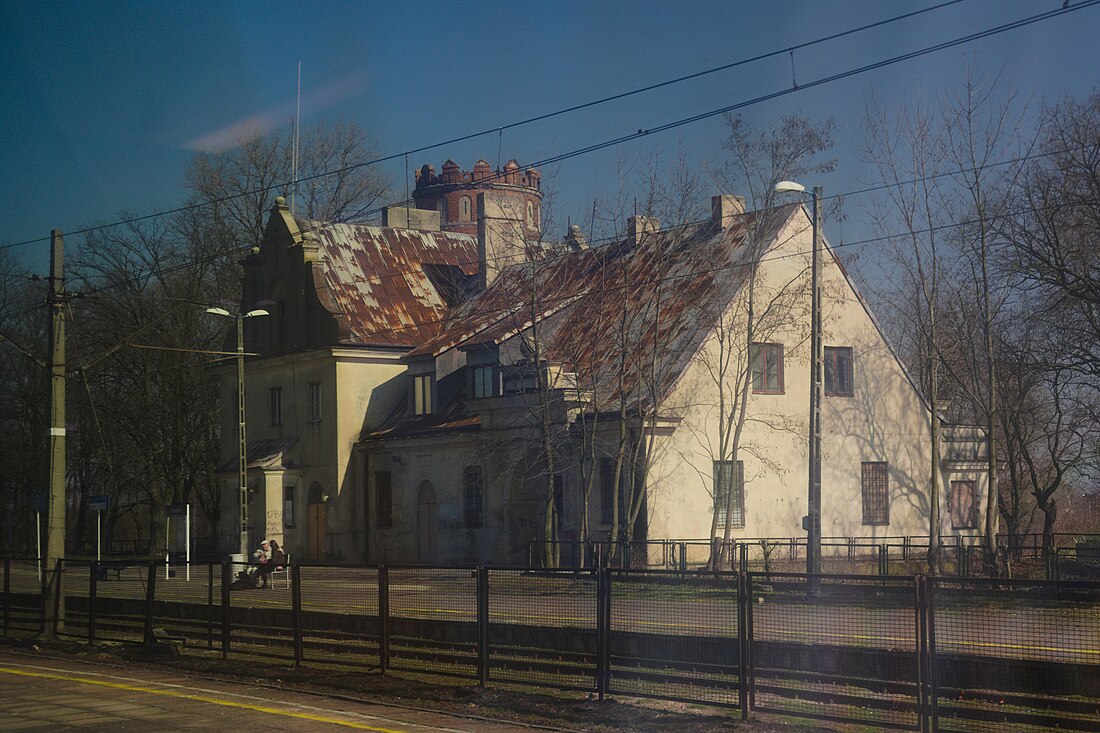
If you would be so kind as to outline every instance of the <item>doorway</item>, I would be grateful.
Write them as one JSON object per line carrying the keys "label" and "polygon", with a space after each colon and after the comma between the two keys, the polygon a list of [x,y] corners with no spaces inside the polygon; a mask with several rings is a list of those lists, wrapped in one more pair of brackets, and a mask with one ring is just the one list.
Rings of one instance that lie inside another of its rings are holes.
{"label": "doorway", "polygon": [[324,559],[326,542],[327,512],[324,495],[320,485],[316,482],[310,487],[308,499],[307,546],[307,559],[316,561]]}

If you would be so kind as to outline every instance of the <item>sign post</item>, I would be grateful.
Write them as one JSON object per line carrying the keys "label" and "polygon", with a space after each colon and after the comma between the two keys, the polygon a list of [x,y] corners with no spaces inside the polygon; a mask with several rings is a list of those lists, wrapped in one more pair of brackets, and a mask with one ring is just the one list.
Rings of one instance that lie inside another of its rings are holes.
{"label": "sign post", "polygon": [[36,508],[35,512],[36,520],[35,524],[36,528],[36,564],[38,581],[41,586],[42,579],[42,560],[41,515],[45,511],[47,499],[47,495],[40,491],[36,496]]}
{"label": "sign post", "polygon": [[88,501],[88,508],[97,512],[97,563],[102,561],[101,543],[102,529],[102,512],[109,510],[109,496],[105,495],[91,495]]}

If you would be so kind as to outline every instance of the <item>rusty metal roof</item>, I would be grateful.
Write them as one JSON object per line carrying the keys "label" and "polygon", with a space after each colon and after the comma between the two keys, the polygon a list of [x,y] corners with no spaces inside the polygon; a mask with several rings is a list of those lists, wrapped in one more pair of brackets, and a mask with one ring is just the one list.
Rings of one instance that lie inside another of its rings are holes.
{"label": "rusty metal roof", "polygon": [[299,221],[301,228],[312,230],[319,245],[323,266],[315,269],[317,293],[328,310],[335,314],[340,323],[340,343],[349,344],[411,347],[420,344],[436,335],[441,330],[448,307],[448,294],[438,290],[428,272],[433,266],[455,268],[468,278],[477,274],[477,237],[450,232],[437,232],[361,225]]}
{"label": "rusty metal roof", "polygon": [[446,327],[411,352],[408,357],[436,355],[460,345],[501,342],[537,324],[543,358],[576,373],[579,385],[594,387],[598,410],[607,408],[624,395],[631,402],[641,405],[665,397],[744,281],[747,248],[742,246],[750,235],[769,243],[799,207],[790,205],[765,218],[757,213],[745,214],[729,229],[719,230],[709,223],[661,230],[643,236],[638,243],[625,239],[587,250],[549,256],[537,262],[514,265],[504,270],[485,292],[448,313]]}

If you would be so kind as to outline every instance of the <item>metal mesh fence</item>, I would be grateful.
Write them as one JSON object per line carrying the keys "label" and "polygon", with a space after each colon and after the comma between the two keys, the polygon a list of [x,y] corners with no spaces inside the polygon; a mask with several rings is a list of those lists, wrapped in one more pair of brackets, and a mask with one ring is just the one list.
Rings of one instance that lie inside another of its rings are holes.
{"label": "metal mesh fence", "polygon": [[1055,584],[1037,581],[931,578],[931,618],[929,638],[933,686],[940,731],[1010,731],[1049,728],[1100,730],[1100,583]]}
{"label": "metal mesh fence", "polygon": [[[301,626],[303,659],[313,664],[320,663],[346,665],[375,669],[379,667],[379,640],[380,632],[378,608],[378,568],[366,568],[306,565],[298,569],[301,586]],[[275,578],[277,594],[284,585],[279,578]]]}
{"label": "metal mesh fence", "polygon": [[533,571],[488,569],[489,679],[592,691],[596,685],[597,623],[597,576],[594,570]]}
{"label": "metal mesh fence", "polygon": [[38,560],[31,558],[11,558],[4,561],[4,590],[3,627],[5,635],[26,635],[40,632],[42,627],[42,573]]}
{"label": "metal mesh fence", "polygon": [[294,625],[291,590],[283,585],[279,578],[268,578],[267,587],[262,587],[262,575],[257,575],[258,565],[231,562],[230,607],[230,653],[286,660],[294,658]]}
{"label": "metal mesh fence", "polygon": [[[159,563],[153,567],[155,575],[153,605],[147,610],[153,640],[180,642],[187,646],[210,649],[220,647],[221,601],[221,563]],[[97,635],[99,601],[97,592]]]}
{"label": "metal mesh fence", "polygon": [[477,609],[476,576],[474,568],[406,567],[388,567],[388,625],[390,664],[392,668],[471,677],[477,674]]}
{"label": "metal mesh fence", "polygon": [[623,571],[610,572],[610,692],[731,706],[739,704],[739,673],[738,575],[734,574],[684,574],[661,571]]}
{"label": "metal mesh fence", "polygon": [[754,603],[750,606],[755,705],[760,709],[791,714],[840,719],[878,725],[914,727],[918,724],[918,655],[916,592],[914,578],[822,576],[813,579],[805,574],[755,575],[750,576]]}
{"label": "metal mesh fence", "polygon": [[[96,614],[96,640],[140,642],[144,640],[144,624],[147,595],[149,562],[139,562],[111,561],[102,563],[96,586],[95,610]],[[66,577],[66,591],[82,595],[85,601],[85,614],[88,609],[87,603],[91,565],[85,562],[79,566],[81,570]]]}

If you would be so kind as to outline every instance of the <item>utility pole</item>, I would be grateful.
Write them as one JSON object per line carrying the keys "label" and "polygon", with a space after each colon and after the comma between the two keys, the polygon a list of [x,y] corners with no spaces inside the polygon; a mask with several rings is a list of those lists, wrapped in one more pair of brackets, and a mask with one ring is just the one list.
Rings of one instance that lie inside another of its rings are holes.
{"label": "utility pole", "polygon": [[821,412],[823,385],[823,352],[819,248],[819,239],[821,235],[820,209],[823,187],[815,186],[812,192],[812,283],[811,320],[811,383],[809,456],[810,462],[810,474],[808,492],[808,520],[807,573],[814,575],[821,573]]}
{"label": "utility pole", "polygon": [[49,490],[45,561],[46,580],[43,593],[44,625],[43,634],[51,639],[64,617],[64,607],[58,564],[65,553],[66,525],[66,410],[66,364],[64,310],[68,298],[64,288],[64,242],[61,230],[53,230],[51,234],[51,249],[48,303],[51,311],[49,364],[51,391]]}

